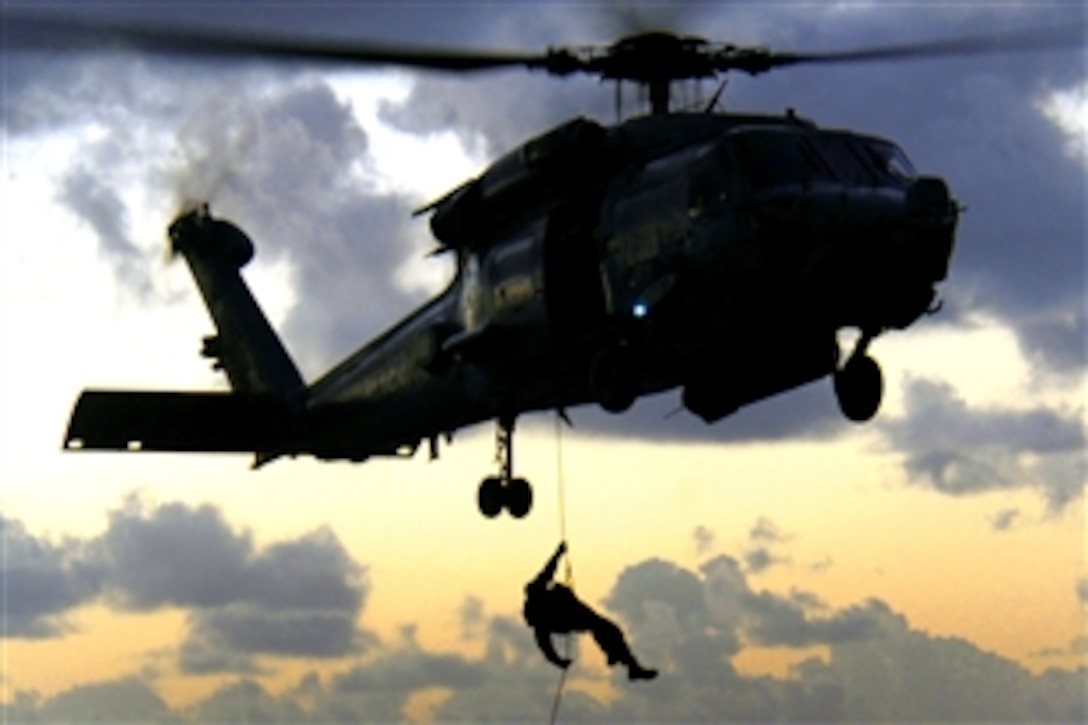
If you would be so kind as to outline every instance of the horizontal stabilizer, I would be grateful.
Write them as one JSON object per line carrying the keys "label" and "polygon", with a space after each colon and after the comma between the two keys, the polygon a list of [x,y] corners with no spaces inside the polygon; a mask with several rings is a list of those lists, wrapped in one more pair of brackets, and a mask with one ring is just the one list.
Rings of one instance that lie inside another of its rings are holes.
{"label": "horizontal stabilizer", "polygon": [[292,417],[281,400],[270,396],[252,396],[222,393],[105,391],[88,390],[82,393],[73,412],[64,446],[67,450],[104,450],[202,452],[284,452],[290,439]]}

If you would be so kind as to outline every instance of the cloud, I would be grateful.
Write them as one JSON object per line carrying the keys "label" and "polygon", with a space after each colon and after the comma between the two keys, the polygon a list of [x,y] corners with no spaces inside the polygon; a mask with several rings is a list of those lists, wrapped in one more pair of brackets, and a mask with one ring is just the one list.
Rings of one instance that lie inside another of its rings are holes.
{"label": "cloud", "polygon": [[[183,660],[182,664],[198,668],[203,672],[211,671],[217,654],[223,667],[230,667],[234,657],[243,654],[264,654],[294,657],[335,658],[359,652],[374,643],[373,635],[359,635],[355,619],[357,612],[323,611],[318,609],[288,610],[271,610],[259,604],[245,603],[199,611],[192,618],[186,646],[206,654],[202,660]],[[246,672],[250,667],[241,662]]]}
{"label": "cloud", "polygon": [[116,680],[80,685],[64,691],[40,703],[28,698],[16,698],[15,707],[8,711],[12,721],[73,722],[180,722],[182,718],[179,713],[172,712],[167,704],[147,683],[133,677],[126,677]]}
{"label": "cloud", "polygon": [[136,497],[129,497],[121,508],[111,512],[108,529],[93,545],[106,576],[107,586],[122,607],[138,610],[150,610],[167,606],[190,607],[211,607],[225,605],[238,598],[240,588],[245,586],[243,576],[253,552],[251,536],[246,532],[234,532],[215,506],[204,505],[194,508],[178,503],[155,507]]}
{"label": "cloud", "polygon": [[1021,488],[1034,488],[1044,497],[1051,511],[1058,512],[1082,495],[1085,441],[1084,430],[1077,412],[1052,409],[1039,405],[1025,409],[1001,407],[971,408],[947,383],[912,377],[905,385],[905,412],[901,417],[881,420],[877,424],[891,449],[902,454],[904,467],[913,482],[954,496],[990,491]]}
{"label": "cloud", "polygon": [[1007,531],[1012,528],[1021,515],[1020,509],[1012,508],[1008,508],[1000,511],[993,515],[990,521],[993,529],[997,531]]}
{"label": "cloud", "polygon": [[4,637],[33,639],[56,637],[70,631],[63,615],[92,600],[99,592],[103,571],[87,559],[79,542],[69,541],[57,544],[29,533],[21,522],[0,515],[0,540],[3,544],[3,555],[0,559],[0,583]]}
{"label": "cloud", "polygon": [[826,614],[826,607],[818,598],[799,592],[785,598],[767,591],[755,591],[749,585],[736,560],[727,556],[721,556],[703,565],[701,570],[706,578],[711,611],[715,613],[721,622],[729,624],[753,642],[768,646],[804,647],[816,644],[830,644],[879,636],[881,621],[891,614],[885,603],[874,600]]}
{"label": "cloud", "polygon": [[[834,610],[814,594],[795,590],[785,594],[752,590],[737,560],[720,555],[696,570],[659,559],[640,561],[619,574],[606,600],[640,657],[663,670],[657,681],[630,685],[614,673],[609,683],[578,654],[560,708],[561,718],[572,721],[881,721],[1076,721],[1083,706],[1083,673],[1051,670],[1036,676],[1006,658],[984,652],[959,637],[937,637],[912,627],[905,616],[874,598]],[[400,639],[378,645],[337,672],[303,674],[295,684],[275,693],[248,676],[230,680],[184,711],[169,709],[150,685],[134,678],[77,686],[49,698],[16,691],[2,713],[14,721],[87,718],[198,722],[254,718],[274,722],[401,721],[418,692],[441,692],[432,710],[435,721],[519,721],[544,718],[550,710],[559,672],[543,660],[521,620],[469,604],[461,609],[474,628],[466,641],[484,638],[483,656],[425,649],[410,632]],[[827,659],[806,659],[785,678],[744,674],[733,666],[732,657],[753,644],[798,647],[818,641],[829,647]],[[610,697],[599,700],[585,689],[610,686]]]}
{"label": "cloud", "polygon": [[286,697],[277,697],[269,693],[257,682],[246,678],[226,685],[218,689],[210,696],[200,702],[193,711],[193,721],[198,722],[219,722],[223,723],[240,722],[275,722],[280,723],[303,722],[308,720],[306,712],[300,705]]}
{"label": "cloud", "polygon": [[713,530],[703,525],[699,525],[693,530],[692,535],[697,554],[701,556],[709,552],[714,549],[715,545],[716,536]]}
{"label": "cloud", "polygon": [[112,514],[109,528],[100,543],[102,562],[109,573],[106,583],[124,607],[150,609],[171,605],[191,609],[188,637],[182,648],[180,665],[187,671],[205,673],[224,668],[253,672],[252,654],[317,657],[338,657],[357,652],[373,642],[373,636],[357,630],[356,622],[370,590],[365,570],[352,560],[331,530],[322,529],[256,550],[248,533],[233,532],[215,507],[170,504],[151,509],[136,499],[130,499],[126,507]]}
{"label": "cloud", "polygon": [[[420,291],[403,289],[396,272],[427,249],[427,224],[409,216],[418,199],[378,190],[367,136],[348,101],[337,94],[328,79],[299,69],[246,63],[224,65],[128,53],[95,54],[85,64],[66,57],[4,95],[6,118],[25,119],[8,126],[12,143],[38,144],[43,153],[73,134],[86,139],[55,180],[57,205],[85,223],[102,256],[112,265],[119,285],[145,304],[154,290],[153,272],[161,265],[163,246],[135,243],[132,230],[153,228],[160,239],[174,212],[198,202],[210,202],[213,214],[230,218],[252,235],[260,260],[288,261],[295,297],[306,303],[291,307],[281,329],[305,374],[312,377],[407,313],[421,298]],[[193,289],[189,289],[190,304],[201,304]],[[369,303],[357,304],[361,290]]]}
{"label": "cloud", "polygon": [[152,286],[144,254],[131,240],[128,229],[127,210],[121,198],[98,174],[91,171],[85,166],[79,166],[69,170],[60,183],[59,202],[93,230],[100,250],[113,265],[115,274],[142,299],[147,299],[152,290]]}
{"label": "cloud", "polygon": [[110,515],[108,529],[99,537],[58,546],[28,534],[21,522],[1,519],[7,554],[4,566],[6,635],[26,638],[62,636],[64,615],[79,605],[99,600],[122,610],[147,611],[170,607],[188,610],[188,630],[178,652],[181,670],[194,674],[228,671],[255,674],[262,671],[254,658],[261,655],[334,659],[358,653],[377,643],[373,634],[357,626],[370,589],[367,570],[351,557],[332,531],[322,528],[292,539],[257,548],[248,532],[234,530],[215,506],[174,504],[155,506],[132,496]]}
{"label": "cloud", "polygon": [[753,542],[778,543],[788,540],[788,537],[783,534],[775,523],[769,517],[761,516],[753,527],[749,532],[749,539]]}
{"label": "cloud", "polygon": [[786,557],[780,556],[771,551],[772,547],[787,542],[791,538],[782,533],[774,522],[769,517],[760,517],[754,526],[749,532],[749,542],[742,554],[746,568],[749,573],[758,574],[777,564],[789,563],[790,559]]}

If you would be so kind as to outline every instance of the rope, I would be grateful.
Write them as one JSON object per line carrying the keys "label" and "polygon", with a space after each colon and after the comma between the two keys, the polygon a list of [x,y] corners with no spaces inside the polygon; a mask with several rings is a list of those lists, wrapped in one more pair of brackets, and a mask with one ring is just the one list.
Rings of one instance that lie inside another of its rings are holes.
{"label": "rope", "polygon": [[[562,444],[562,422],[561,417],[557,411],[555,418],[558,512],[559,522],[560,541],[566,542],[566,500],[564,467]],[[569,666],[562,670],[555,692],[549,721],[550,725],[555,725],[569,670]],[[567,586],[573,589],[573,571],[569,547],[564,558],[564,565],[565,582]],[[573,633],[567,633],[565,640],[565,650],[564,657],[569,661],[571,652]]]}
{"label": "rope", "polygon": [[[555,419],[557,480],[558,518],[560,541],[567,542],[566,511],[566,501],[565,468],[563,456],[563,450],[562,421],[560,416],[557,412]],[[573,570],[569,548],[564,559],[564,570],[565,584],[573,590]]]}
{"label": "rope", "polygon": [[562,444],[562,422],[558,412],[554,419],[556,439],[556,456],[559,524],[560,536],[561,541],[566,541],[566,510],[564,466]]}
{"label": "rope", "polygon": [[[565,682],[569,668],[563,670],[557,685],[552,705],[549,723],[555,725],[564,689]],[[569,643],[569,634],[568,641]]]}

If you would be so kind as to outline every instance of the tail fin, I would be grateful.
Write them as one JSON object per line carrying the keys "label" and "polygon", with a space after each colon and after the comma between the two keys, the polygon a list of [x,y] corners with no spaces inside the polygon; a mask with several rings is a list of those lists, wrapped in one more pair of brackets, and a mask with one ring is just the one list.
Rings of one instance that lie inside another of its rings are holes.
{"label": "tail fin", "polygon": [[300,405],[307,389],[298,371],[240,275],[240,270],[254,255],[254,245],[238,227],[226,221],[212,218],[205,206],[175,219],[169,230],[172,249],[185,258],[217,328],[217,335],[204,338],[203,356],[213,359],[215,368],[224,370],[234,391],[243,395],[271,396],[282,400],[292,407]]}

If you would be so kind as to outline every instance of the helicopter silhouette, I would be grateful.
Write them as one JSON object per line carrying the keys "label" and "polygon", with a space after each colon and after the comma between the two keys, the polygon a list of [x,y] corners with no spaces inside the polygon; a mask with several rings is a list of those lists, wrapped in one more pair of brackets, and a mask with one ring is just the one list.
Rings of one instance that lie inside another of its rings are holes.
{"label": "helicopter silhouette", "polygon": [[[526,141],[450,192],[416,211],[429,216],[437,250],[456,259],[456,275],[444,291],[307,385],[239,273],[254,254],[254,244],[239,227],[201,206],[181,214],[169,227],[170,248],[186,261],[217,328],[200,350],[230,380],[231,393],[85,390],[76,403],[63,444],[66,450],[250,452],[257,468],[285,455],[360,462],[375,456],[412,456],[425,441],[436,459],[440,442],[467,426],[494,419],[498,470],[480,483],[477,503],[483,515],[524,517],[532,507],[532,486],[514,470],[513,439],[516,420],[525,413],[593,404],[621,414],[641,396],[679,388],[684,408],[711,424],[749,404],[828,377],[844,416],[855,422],[869,421],[880,408],[884,382],[870,345],[886,331],[904,329],[940,309],[937,287],[947,276],[960,209],[944,179],[918,173],[894,141],[853,130],[824,128],[796,114],[723,113],[717,110],[718,94],[697,110],[672,109],[673,84],[739,71],[753,75],[797,64],[856,62],[1033,49],[1084,41],[1076,29],[1036,29],[1005,37],[969,37],[835,52],[785,53],[657,31],[634,34],[605,46],[518,53],[392,46],[247,34],[237,31],[113,24],[94,28],[155,51],[313,58],[463,72],[515,66],[563,77],[580,73],[644,88],[650,112],[609,125],[578,117]],[[38,31],[73,30],[73,22],[38,16],[21,22]],[[853,350],[840,351],[837,333],[846,327],[860,331]]]}

